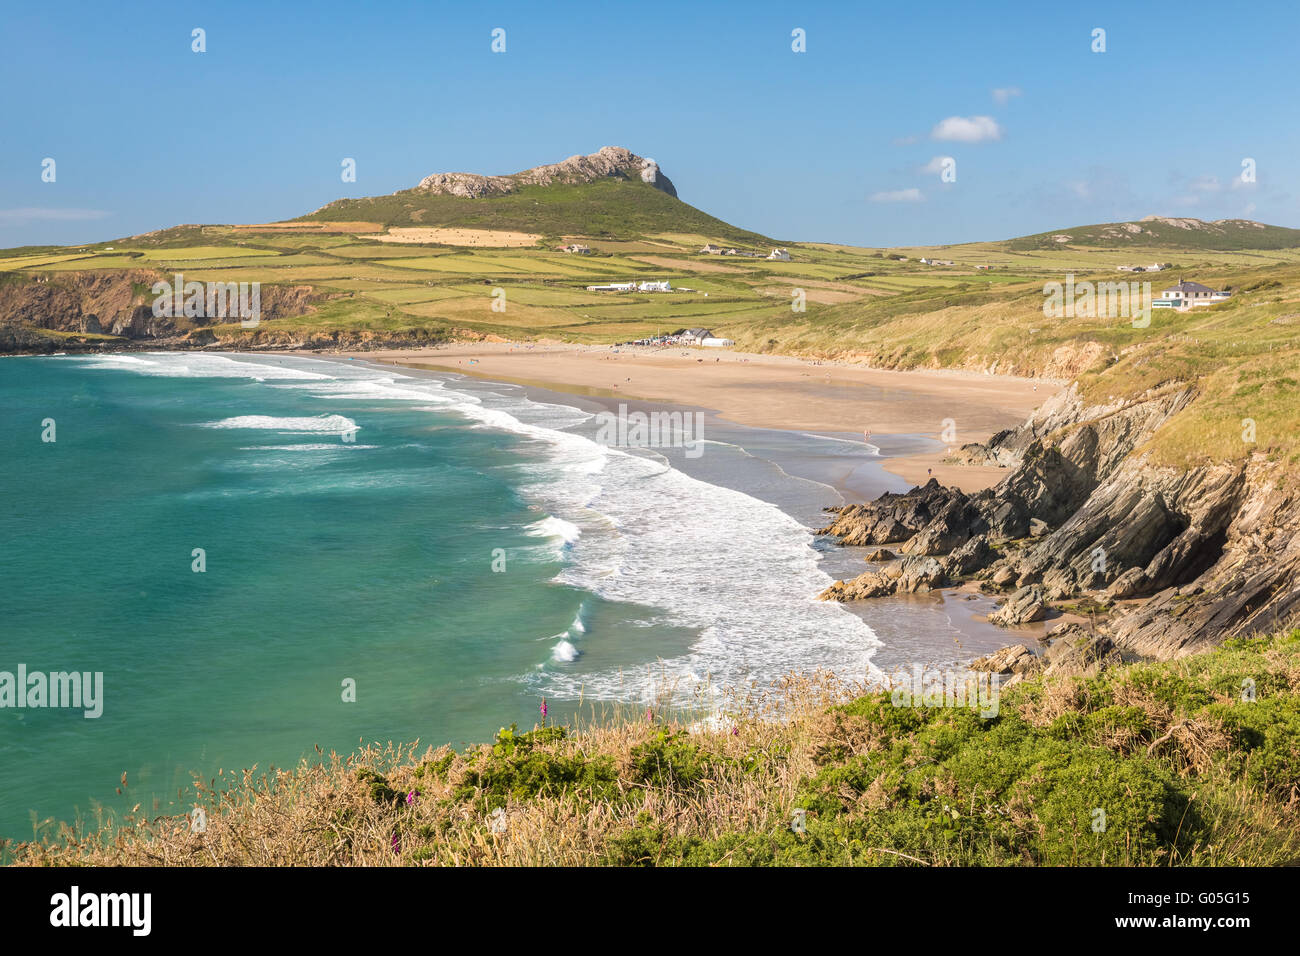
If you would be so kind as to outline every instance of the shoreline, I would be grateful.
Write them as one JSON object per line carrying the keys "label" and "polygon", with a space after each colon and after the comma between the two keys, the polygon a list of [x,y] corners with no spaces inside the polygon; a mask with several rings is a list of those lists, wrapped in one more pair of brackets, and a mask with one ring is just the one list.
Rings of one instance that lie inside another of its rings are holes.
{"label": "shoreline", "polygon": [[[779,469],[787,478],[819,484],[847,504],[857,500],[873,500],[886,491],[898,492],[906,487],[888,463],[903,458],[925,460],[927,453],[883,457],[890,448],[907,450],[926,440],[915,436],[881,436],[882,456],[871,455],[859,441],[797,429],[782,429],[736,423],[698,406],[645,400],[611,390],[579,385],[576,391],[565,390],[561,384],[526,381],[506,381],[489,374],[434,363],[377,361],[372,352],[355,355],[325,353],[299,356],[331,362],[395,368],[406,374],[460,377],[471,381],[519,387],[533,401],[569,404],[584,410],[614,411],[621,402],[631,411],[650,412],[668,410],[705,413],[708,433]],[[1075,619],[1067,613],[1010,630],[987,622],[987,617],[1000,599],[968,584],[921,594],[911,594],[843,604],[844,609],[869,625],[881,643],[872,659],[885,672],[920,659],[949,661],[970,660],[1022,642],[1037,653],[1048,629]],[[778,506],[812,531],[826,523],[820,500],[813,506],[814,495],[781,498],[753,487],[737,473],[704,475],[689,460],[673,454],[671,465],[692,477],[746,494]],[[873,566],[863,560],[874,548],[838,545],[830,549],[819,548],[821,569],[833,580],[852,578]],[[999,478],[1006,472],[989,468]]]}
{"label": "shoreline", "polygon": [[[346,357],[395,366],[461,374],[471,378],[539,388],[580,397],[664,403],[706,409],[723,421],[759,428],[804,432],[866,443],[866,432],[875,438],[910,439],[903,448],[895,441],[881,448],[881,466],[912,484],[922,484],[930,477],[969,493],[990,487],[1006,476],[1005,468],[945,464],[944,458],[962,444],[985,441],[997,432],[1020,424],[1041,403],[1063,388],[1061,383],[953,370],[885,370],[840,363],[721,350],[479,342],[414,349],[332,352],[301,350],[284,353],[317,358]],[[951,443],[939,441],[946,433]]]}

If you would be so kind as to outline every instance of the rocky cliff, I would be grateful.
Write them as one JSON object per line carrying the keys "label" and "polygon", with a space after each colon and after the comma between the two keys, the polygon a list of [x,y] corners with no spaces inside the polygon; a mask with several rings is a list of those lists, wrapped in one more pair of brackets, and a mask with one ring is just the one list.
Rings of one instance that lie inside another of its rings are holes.
{"label": "rocky cliff", "polygon": [[489,176],[467,173],[437,173],[423,178],[413,191],[470,198],[510,194],[522,186],[587,183],[604,178],[639,179],[674,197],[678,195],[672,183],[659,169],[655,161],[637,155],[622,147],[605,146],[594,154],[573,156],[558,163],[539,166],[514,174],[502,176]]}
{"label": "rocky cliff", "polygon": [[[154,316],[152,287],[157,281],[171,282],[174,276],[146,268],[108,271],[67,272],[31,277],[12,275],[0,280],[0,352],[44,352],[93,348],[192,347],[216,342],[214,334],[206,329],[213,320],[181,316]],[[282,286],[266,285],[260,288],[261,320],[304,315],[322,298],[307,285]],[[246,337],[256,343],[256,335]]]}
{"label": "rocky cliff", "polygon": [[1008,467],[1008,474],[996,487],[971,495],[932,482],[908,492],[834,510],[835,520],[821,531],[852,545],[902,544],[900,558],[826,589],[822,599],[849,600],[950,586],[972,578],[988,591],[1009,593],[994,622],[1012,625],[1041,619],[1053,604],[1083,599],[1105,612],[1101,631],[1121,651],[1165,659],[1197,651],[1231,636],[1273,630],[1300,611],[1300,499],[1281,466],[1259,455],[1240,462],[1214,463],[1184,470],[1154,466],[1142,451],[1143,442],[1196,397],[1192,387],[1174,384],[1149,393],[1138,400],[1108,405],[1087,405],[1074,388],[1058,394],[1019,427],[961,451],[966,462]]}

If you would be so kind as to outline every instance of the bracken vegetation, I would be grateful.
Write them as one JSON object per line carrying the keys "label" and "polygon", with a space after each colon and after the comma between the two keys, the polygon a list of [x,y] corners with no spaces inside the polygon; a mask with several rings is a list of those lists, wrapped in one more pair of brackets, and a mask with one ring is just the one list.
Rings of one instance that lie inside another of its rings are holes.
{"label": "bracken vegetation", "polygon": [[769,700],[745,699],[705,722],[651,713],[598,721],[588,727],[502,728],[493,742],[461,751],[378,745],[265,776],[248,770],[221,787],[214,780],[198,788],[205,826],[188,817],[141,819],[47,832],[38,840],[5,848],[10,859],[25,865],[902,865],[1280,865],[1300,857],[1300,628],[1266,638],[1230,642],[1215,651],[1170,662],[1124,665],[1091,677],[1021,683],[1002,691],[997,715],[985,719],[971,709],[894,707],[888,692],[845,687],[827,679],[791,679]]}

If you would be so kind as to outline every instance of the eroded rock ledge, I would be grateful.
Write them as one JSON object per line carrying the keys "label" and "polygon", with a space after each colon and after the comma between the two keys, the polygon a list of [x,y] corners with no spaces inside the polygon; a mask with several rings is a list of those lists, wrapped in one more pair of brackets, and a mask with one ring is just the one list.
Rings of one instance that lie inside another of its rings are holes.
{"label": "eroded rock ledge", "polygon": [[1100,629],[1117,650],[1165,660],[1194,652],[1233,636],[1275,629],[1300,611],[1300,519],[1295,482],[1287,482],[1281,466],[1258,455],[1244,462],[1209,464],[1184,470],[1154,466],[1140,449],[1149,437],[1195,397],[1192,387],[1172,384],[1147,394],[1141,400],[1089,407],[1072,388],[1053,397],[1021,426],[961,450],[967,461],[1008,463],[1010,471],[998,486],[970,495],[932,481],[905,494],[887,494],[870,503],[829,510],[835,518],[821,531],[851,545],[897,545],[898,559],[826,588],[821,599],[845,601],[952,586],[973,578],[988,592],[1011,594],[990,620],[1008,626],[1040,619],[1049,606],[1076,599],[1104,612]]}

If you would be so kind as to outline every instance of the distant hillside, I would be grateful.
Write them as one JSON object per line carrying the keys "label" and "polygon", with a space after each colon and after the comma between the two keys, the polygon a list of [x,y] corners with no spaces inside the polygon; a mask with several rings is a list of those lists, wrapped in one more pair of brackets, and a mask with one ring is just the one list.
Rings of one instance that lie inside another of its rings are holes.
{"label": "distant hillside", "polygon": [[773,242],[765,236],[732,226],[678,199],[674,185],[653,162],[620,147],[605,147],[593,155],[578,156],[504,177],[464,173],[437,173],[426,177],[415,187],[384,196],[337,200],[293,222],[369,222],[392,226],[453,227],[517,231],[540,234],[622,237],[660,233],[700,234],[730,242],[763,245]]}
{"label": "distant hillside", "polygon": [[1138,221],[1089,225],[1007,240],[1004,247],[1016,251],[1086,247],[1120,248],[1131,247],[1163,247],[1225,251],[1247,249],[1270,250],[1300,247],[1300,230],[1240,219],[1219,220],[1207,222],[1198,219],[1148,216]]}

